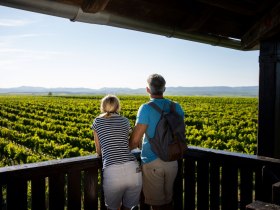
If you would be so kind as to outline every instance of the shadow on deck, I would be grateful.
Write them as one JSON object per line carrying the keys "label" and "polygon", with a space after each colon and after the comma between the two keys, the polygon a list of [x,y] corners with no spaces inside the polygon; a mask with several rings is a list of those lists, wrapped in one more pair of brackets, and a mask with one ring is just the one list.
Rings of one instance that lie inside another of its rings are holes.
{"label": "shadow on deck", "polygon": [[[217,150],[194,147],[190,147],[184,159],[179,162],[179,172],[175,182],[174,191],[174,209],[179,210],[183,209],[188,210],[205,210],[209,209],[214,210],[242,210],[246,209],[246,205],[255,200],[275,203],[280,202],[279,189],[280,173],[280,160],[252,155],[248,155]],[[100,176],[102,166],[101,159],[92,155],[81,157],[64,159],[14,166],[0,168],[0,183],[1,187],[0,196],[0,202],[2,209],[15,210],[26,210],[31,208],[33,210],[65,210],[63,209],[74,210],[84,209],[86,210],[105,209],[102,192]],[[148,206],[141,203],[139,208],[142,210],[150,209]]]}

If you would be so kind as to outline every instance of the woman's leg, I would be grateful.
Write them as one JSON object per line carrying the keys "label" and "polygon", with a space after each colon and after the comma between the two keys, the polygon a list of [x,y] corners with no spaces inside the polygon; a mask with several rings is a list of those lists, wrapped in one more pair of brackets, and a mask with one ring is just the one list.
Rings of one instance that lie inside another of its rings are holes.
{"label": "woman's leg", "polygon": [[121,182],[123,176],[121,172],[122,166],[120,165],[113,165],[104,169],[103,174],[103,187],[105,202],[105,204],[108,210],[115,210],[120,209],[123,194],[125,190],[125,186],[122,181]]}
{"label": "woman's leg", "polygon": [[124,178],[126,182],[126,190],[123,196],[122,205],[123,203],[123,209],[125,210],[129,210],[135,206],[136,206],[139,204],[140,196],[142,188],[142,173],[139,165],[138,162],[135,162],[131,161],[127,166],[126,171],[126,175]]}

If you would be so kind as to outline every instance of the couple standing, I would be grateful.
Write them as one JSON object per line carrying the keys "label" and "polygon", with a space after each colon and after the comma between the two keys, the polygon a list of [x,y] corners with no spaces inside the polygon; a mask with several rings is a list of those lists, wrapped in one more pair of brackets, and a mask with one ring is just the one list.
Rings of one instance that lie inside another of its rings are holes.
{"label": "couple standing", "polygon": [[[143,191],[145,199],[145,203],[152,206],[153,210],[172,210],[173,185],[178,169],[177,161],[165,162],[158,158],[152,150],[146,134],[151,137],[155,134],[156,126],[160,118],[160,114],[155,110],[146,104],[141,105],[137,113],[136,124],[131,134],[131,128],[128,119],[119,115],[120,107],[120,103],[117,97],[112,95],[108,95],[101,100],[101,110],[102,114],[95,119],[92,126],[97,154],[102,155],[103,167],[103,186],[105,198],[105,204],[109,210],[118,210],[122,205],[122,209],[127,210],[131,209],[139,204],[139,199],[142,188],[142,179],[143,181]],[[150,96],[150,100],[157,104],[164,111],[169,112],[169,109],[171,101],[163,97],[166,81],[160,74],[153,74],[148,77],[148,84],[146,91]],[[141,160],[142,170],[133,154],[132,155],[131,150],[138,147],[141,143],[142,138],[145,133],[145,137],[142,143]],[[180,105],[176,103],[176,112],[184,118],[184,113]],[[130,138],[128,142],[128,135]]]}

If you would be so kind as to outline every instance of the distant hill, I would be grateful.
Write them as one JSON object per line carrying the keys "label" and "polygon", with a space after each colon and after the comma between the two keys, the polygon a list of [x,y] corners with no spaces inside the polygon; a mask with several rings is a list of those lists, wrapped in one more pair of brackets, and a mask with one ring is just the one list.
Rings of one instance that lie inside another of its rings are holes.
{"label": "distant hill", "polygon": [[[102,95],[107,94],[128,95],[146,95],[146,89],[144,88],[133,89],[127,88],[102,88],[98,89],[82,88],[50,88],[38,87],[20,86],[22,87],[8,88],[0,88],[0,94],[37,94],[39,95],[51,93],[56,95],[67,94],[89,94]],[[193,96],[197,95],[198,96],[249,96],[254,97],[258,96],[258,86],[231,87],[225,86],[212,86],[210,87],[167,87],[166,90],[165,95]]]}
{"label": "distant hill", "polygon": [[250,86],[238,87],[218,86],[213,86],[209,87],[171,87],[167,88],[166,93],[168,95],[192,95],[213,96],[251,96],[255,97],[258,96],[258,90],[259,90],[258,86]]}

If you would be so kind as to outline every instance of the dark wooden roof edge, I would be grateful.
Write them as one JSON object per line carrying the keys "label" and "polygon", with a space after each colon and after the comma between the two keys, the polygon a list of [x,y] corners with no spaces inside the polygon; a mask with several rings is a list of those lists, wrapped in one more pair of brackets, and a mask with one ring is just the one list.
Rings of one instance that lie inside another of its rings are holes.
{"label": "dark wooden roof edge", "polygon": [[[197,42],[239,50],[258,50],[260,40],[279,35],[280,27],[280,3],[272,0],[267,3],[258,3],[261,4],[267,4],[266,10],[261,13],[260,17],[254,16],[256,14],[253,8],[248,8],[248,2],[244,1],[237,3],[234,1],[216,1],[196,0],[197,5],[201,5],[204,10],[206,6],[222,9],[221,14],[226,16],[218,16],[220,21],[224,17],[221,28],[214,25],[218,19],[213,18],[213,11],[209,14],[201,14],[203,22],[198,14],[189,11],[179,18],[191,18],[197,26],[193,28],[189,26],[184,26],[184,19],[173,19],[172,15],[167,16],[173,20],[165,18],[165,13],[155,14],[158,16],[151,16],[158,12],[154,9],[158,1],[151,2],[151,3],[136,1],[137,6],[142,6],[142,13],[137,16],[133,15],[133,3],[122,0],[117,1],[107,0],[26,0],[0,0],[0,5],[65,18],[75,21],[95,24],[99,24],[149,33]],[[212,18],[214,22],[209,22],[213,25],[206,27],[207,23],[205,18]],[[244,18],[246,14],[252,21],[249,25]],[[176,27],[176,22],[171,21],[183,21],[183,24]],[[144,14],[156,19],[149,19],[145,18]],[[234,27],[227,27],[223,24],[229,25],[234,23]],[[236,20],[233,15],[241,14]],[[164,7],[164,12],[169,12],[168,8]],[[202,8],[195,8],[197,12]],[[110,3],[115,6],[110,8]],[[229,31],[224,31],[223,26]],[[233,13],[227,17],[227,13]],[[258,9],[263,5],[258,5]],[[211,27],[216,27],[213,31]],[[255,4],[258,2],[251,1]]]}
{"label": "dark wooden roof edge", "polygon": [[[188,33],[183,31],[179,31],[174,28],[167,28],[163,26],[123,17],[105,12],[102,11],[98,12],[99,7],[92,9],[92,8],[85,10],[88,12],[84,12],[82,8],[75,5],[65,4],[57,1],[39,0],[18,1],[16,0],[1,0],[0,4],[4,6],[25,10],[40,13],[59,17],[66,18],[74,22],[81,22],[104,25],[127,29],[144,32],[165,36],[171,38],[177,38],[192,41],[218,46],[230,48],[240,50],[242,51],[241,40],[232,39],[225,37],[221,37],[210,34]],[[93,11],[96,13],[89,13],[89,11]],[[100,8],[104,8],[103,4]]]}

